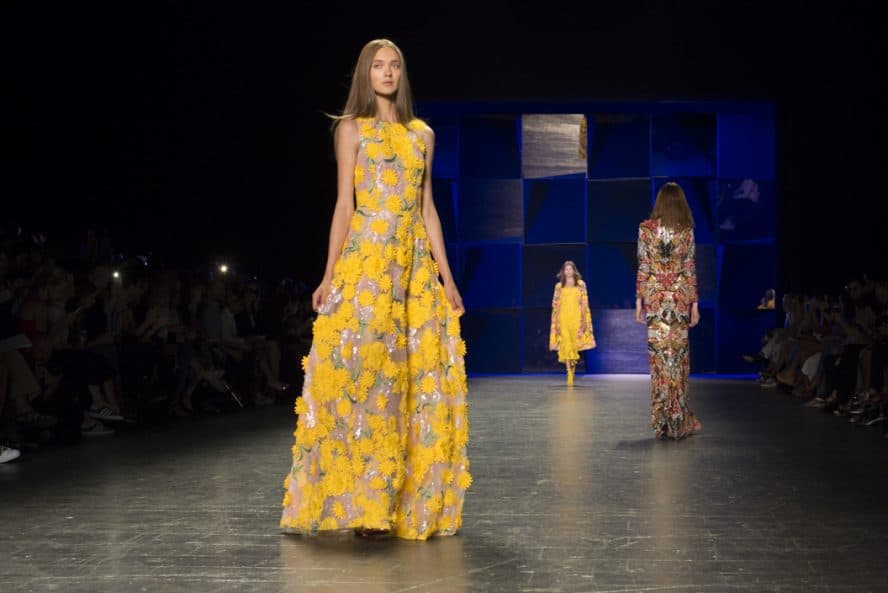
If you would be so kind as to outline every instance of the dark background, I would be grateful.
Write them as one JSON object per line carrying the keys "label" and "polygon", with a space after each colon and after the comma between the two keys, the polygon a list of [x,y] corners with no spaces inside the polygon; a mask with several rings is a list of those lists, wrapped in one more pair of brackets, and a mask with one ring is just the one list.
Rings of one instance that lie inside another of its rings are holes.
{"label": "dark background", "polygon": [[784,289],[826,288],[857,272],[884,275],[885,102],[879,84],[884,75],[886,27],[869,3],[832,3],[816,10],[808,3],[585,2],[571,9],[554,3],[362,3],[358,9],[335,3],[247,5],[124,2],[64,5],[6,4],[2,10],[5,65],[7,171],[3,189],[4,215],[49,231],[54,236],[79,240],[87,227],[109,227],[117,248],[151,253],[169,263],[194,264],[227,256],[241,269],[266,274],[285,273],[315,284],[323,268],[329,220],[335,194],[335,172],[327,113],[341,110],[354,61],[366,40],[389,36],[404,49],[417,101],[439,101],[752,99],[774,101],[777,113],[780,272]]}

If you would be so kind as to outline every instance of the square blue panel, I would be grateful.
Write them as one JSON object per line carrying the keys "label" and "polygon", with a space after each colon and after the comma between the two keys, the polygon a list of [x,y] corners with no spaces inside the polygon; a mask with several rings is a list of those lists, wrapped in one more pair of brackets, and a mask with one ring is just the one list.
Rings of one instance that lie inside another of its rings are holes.
{"label": "square blue panel", "polygon": [[647,332],[645,326],[636,322],[634,318],[634,309],[597,309],[592,308],[592,319],[597,348],[584,353],[587,372],[594,373],[649,373],[649,366],[647,348]]}
{"label": "square blue panel", "polygon": [[655,178],[652,187],[651,205],[655,202],[657,192],[666,183],[671,181],[679,184],[685,193],[695,222],[695,238],[698,244],[705,243],[711,243],[715,241],[715,225],[717,202],[717,194],[716,179],[704,177],[687,177],[685,178]]}
{"label": "square blue panel", "polygon": [[773,182],[749,178],[737,179],[720,179],[719,184],[717,215],[717,229],[719,241],[726,243],[749,241],[773,241],[776,234],[776,207],[775,186]]}
{"label": "square blue panel", "polygon": [[466,367],[468,373],[520,373],[522,368],[522,342],[521,313],[520,309],[478,310],[469,309],[462,318],[462,335],[467,344]]}
{"label": "square blue panel", "polygon": [[539,179],[524,181],[525,209],[525,224],[524,237],[526,243],[565,243],[585,241],[585,192],[586,182],[582,179]]}
{"label": "square blue panel", "polygon": [[547,245],[527,246],[523,247],[523,306],[528,307],[540,307],[551,306],[554,288],[557,281],[556,276],[565,260],[572,260],[585,280],[587,266],[586,265],[587,250],[585,244],[573,244],[571,245]]}
{"label": "square blue panel", "polygon": [[511,239],[522,239],[524,230],[522,183],[521,179],[473,179],[461,178],[458,184],[458,195],[457,206],[460,241],[473,241]]}
{"label": "square blue panel", "polygon": [[432,182],[432,189],[435,207],[438,213],[442,228],[442,231],[446,240],[456,240],[458,235],[458,230],[456,222],[456,180],[435,178]]}
{"label": "square blue panel", "polygon": [[651,184],[649,179],[641,180],[613,180],[609,181],[593,180],[588,181],[587,192],[587,216],[588,220],[587,241],[592,242],[618,242],[637,241],[639,223],[650,215],[651,207]]}
{"label": "square blue panel", "polygon": [[521,244],[496,243],[463,245],[461,260],[460,287],[465,305],[468,309],[479,308],[502,308],[519,306],[521,302]]}
{"label": "square blue panel", "polygon": [[699,325],[689,329],[690,363],[690,373],[713,373],[717,371],[715,343],[716,345],[716,309],[710,308],[700,308],[701,319]]}
{"label": "square blue panel", "polygon": [[[549,336],[551,321],[551,308],[527,308],[523,310],[524,320],[524,341],[523,372],[537,372],[564,371],[564,365],[558,362],[558,352],[549,350]],[[580,373],[585,372],[584,360],[581,356],[577,369]]]}
{"label": "square blue panel", "polygon": [[719,306],[737,309],[755,308],[767,289],[776,288],[777,272],[777,250],[773,244],[753,244],[751,245],[725,245],[723,254],[719,290]]}
{"label": "square blue panel", "polygon": [[490,115],[488,116],[466,116],[462,118],[459,136],[460,177],[486,178],[516,179],[521,177],[520,149],[520,115]]}
{"label": "square blue panel", "polygon": [[570,176],[586,177],[586,156],[587,144],[585,116],[580,114],[527,114],[522,117],[522,134],[521,138],[523,175],[524,179]]}
{"label": "square blue panel", "polygon": [[718,176],[725,178],[752,178],[764,181],[774,181],[776,157],[775,152],[775,121],[773,109],[759,109],[750,113],[718,113]]}
{"label": "square blue panel", "polygon": [[607,179],[641,177],[650,177],[650,116],[646,114],[623,113],[625,114],[591,114],[588,119],[588,179]]}
{"label": "square blue panel", "polygon": [[777,325],[777,311],[759,311],[753,306],[740,309],[721,307],[718,312],[718,333],[719,337],[717,347],[718,371],[724,373],[753,373],[758,371],[758,367],[745,362],[742,358],[742,354],[753,354],[759,351],[762,346],[762,337]]}
{"label": "square blue panel", "polygon": [[717,303],[718,295],[719,270],[718,268],[720,247],[714,244],[701,244],[698,242],[696,246],[696,271],[698,290],[698,296],[701,306],[713,306]]}
{"label": "square blue panel", "polygon": [[432,174],[434,178],[455,178],[459,176],[459,119],[458,115],[436,117],[428,122],[434,129],[435,137],[434,157],[432,165]]}
{"label": "square blue panel", "polygon": [[712,177],[716,175],[716,117],[714,113],[657,113],[653,115],[652,130],[652,145],[653,176],[679,177],[696,176],[705,176]]}
{"label": "square blue panel", "polygon": [[635,298],[635,283],[637,271],[637,232],[636,241],[616,243],[593,243],[588,246],[587,273],[584,277],[589,295],[590,307],[594,309],[634,308]]}

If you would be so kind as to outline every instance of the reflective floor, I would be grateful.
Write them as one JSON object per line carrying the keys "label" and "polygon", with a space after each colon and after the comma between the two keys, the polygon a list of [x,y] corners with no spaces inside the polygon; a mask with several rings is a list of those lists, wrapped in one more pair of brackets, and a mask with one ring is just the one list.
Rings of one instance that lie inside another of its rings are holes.
{"label": "reflective floor", "polygon": [[888,476],[884,470],[888,444],[879,433],[795,404],[790,397],[740,381],[693,379],[691,404],[704,423],[704,433],[680,443],[653,441],[649,427],[647,377],[587,376],[569,390],[556,375],[473,378],[470,382],[472,434],[470,454],[475,482],[467,496],[462,535],[428,542],[366,541],[345,534],[311,539],[280,535],[277,528],[283,476],[288,469],[293,419],[287,406],[203,419],[26,455],[21,460],[0,466],[0,592],[34,591],[95,592],[477,592],[857,592],[888,592],[888,575],[883,558],[888,545]]}

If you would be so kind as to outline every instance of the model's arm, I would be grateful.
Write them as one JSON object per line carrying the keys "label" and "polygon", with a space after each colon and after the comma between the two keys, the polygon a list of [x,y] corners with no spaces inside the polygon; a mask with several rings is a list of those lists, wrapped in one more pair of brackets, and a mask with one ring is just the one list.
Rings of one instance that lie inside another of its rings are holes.
{"label": "model's arm", "polygon": [[337,126],[334,136],[334,142],[337,165],[337,197],[330,230],[326,269],[322,281],[312,296],[312,307],[317,312],[330,294],[334,267],[341,253],[355,207],[354,200],[354,170],[356,162],[359,140],[357,123],[353,120],[345,119]]}
{"label": "model's arm", "polygon": [[549,348],[553,351],[558,350],[560,343],[560,300],[561,284],[559,281],[555,286],[553,294],[551,319],[550,326],[550,339]]}
{"label": "model's arm", "polygon": [[695,259],[695,237],[692,229],[688,231],[688,245],[687,254],[683,262],[682,269],[682,273],[685,277],[686,288],[690,305],[690,327],[694,327],[699,323],[700,319],[698,304],[698,294]]}
{"label": "model's arm", "polygon": [[592,334],[591,312],[589,307],[588,292],[586,283],[581,280],[579,284],[581,299],[581,313],[580,317],[581,321],[581,330],[590,332]]}
{"label": "model's arm", "polygon": [[635,306],[636,310],[635,317],[638,322],[643,323],[645,322],[642,309],[643,300],[645,296],[643,293],[644,287],[649,278],[650,274],[651,265],[647,242],[643,227],[639,226],[639,231],[637,249],[638,268],[636,282],[636,297]]}
{"label": "model's arm", "polygon": [[431,253],[438,267],[440,275],[444,285],[445,295],[450,302],[454,310],[461,313],[464,309],[462,301],[451,272],[448,262],[440,220],[434,202],[432,190],[432,168],[435,136],[433,130],[427,126],[422,136],[426,145],[425,166],[422,199],[422,216],[429,239]]}

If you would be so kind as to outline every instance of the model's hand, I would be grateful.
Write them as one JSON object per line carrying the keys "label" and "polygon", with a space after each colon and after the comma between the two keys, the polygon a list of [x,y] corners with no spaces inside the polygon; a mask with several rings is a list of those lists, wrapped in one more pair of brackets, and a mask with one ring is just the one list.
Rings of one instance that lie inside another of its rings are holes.
{"label": "model's hand", "polygon": [[636,299],[635,314],[635,318],[636,322],[644,324],[646,323],[642,309],[642,300],[639,298]]}
{"label": "model's hand", "polygon": [[312,306],[314,311],[317,313],[326,302],[332,290],[332,283],[330,279],[324,278],[312,295]]}
{"label": "model's hand", "polygon": [[464,312],[464,308],[461,297],[456,287],[455,283],[451,281],[444,284],[445,295],[455,312],[461,314]]}
{"label": "model's hand", "polygon": [[697,303],[694,303],[691,308],[690,327],[695,327],[700,321],[700,316],[698,307]]}

